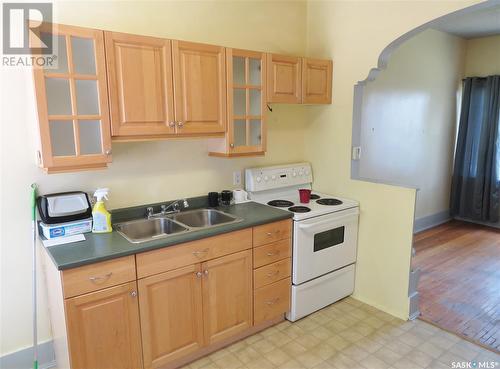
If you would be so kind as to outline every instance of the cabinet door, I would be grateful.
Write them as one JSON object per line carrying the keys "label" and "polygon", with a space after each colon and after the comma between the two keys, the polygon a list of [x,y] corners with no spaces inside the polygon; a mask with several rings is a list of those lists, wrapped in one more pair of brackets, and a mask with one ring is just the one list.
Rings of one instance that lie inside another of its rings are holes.
{"label": "cabinet door", "polygon": [[132,282],[65,300],[65,306],[67,323],[68,341],[72,369],[107,369],[111,368],[132,369],[142,368],[141,346],[138,303],[137,299],[136,282]]}
{"label": "cabinet door", "polygon": [[275,103],[301,103],[301,58],[297,57],[272,54],[267,54],[267,58],[268,68],[267,67],[268,78],[267,82],[268,92],[267,96],[268,102]]}
{"label": "cabinet door", "polygon": [[317,59],[303,58],[302,63],[302,102],[306,104],[330,104],[332,97],[332,72],[333,64],[331,60],[321,60]]}
{"label": "cabinet door", "polygon": [[139,280],[140,309],[144,359],[144,368],[157,368],[197,350],[203,346],[202,301],[200,264],[196,264]]}
{"label": "cabinet door", "polygon": [[252,326],[252,250],[247,250],[202,263],[203,281],[203,315],[205,339],[205,344],[212,344],[225,339],[247,329]]}
{"label": "cabinet door", "polygon": [[106,54],[110,95],[111,119],[113,136],[144,136],[168,134],[175,133],[173,110],[173,97],[171,51],[171,40],[111,32],[105,32],[106,48]]}
{"label": "cabinet door", "polygon": [[177,134],[208,134],[225,132],[226,124],[226,102],[225,53],[223,47],[179,41],[172,41],[174,76],[175,102],[175,113],[177,125]]}
{"label": "cabinet door", "polygon": [[240,50],[227,49],[227,69],[228,87],[227,91],[228,95],[228,120],[229,152],[232,154],[242,154],[261,153],[265,152],[266,146],[266,132],[264,112],[265,110],[266,92],[265,87],[266,73],[265,54],[256,52]]}
{"label": "cabinet door", "polygon": [[42,27],[40,31],[41,40],[52,37],[56,52],[57,65],[44,68],[33,68],[38,112],[41,150],[40,163],[48,172],[71,171],[104,167],[111,161],[111,141],[108,106],[103,31],[54,24],[52,28]]}

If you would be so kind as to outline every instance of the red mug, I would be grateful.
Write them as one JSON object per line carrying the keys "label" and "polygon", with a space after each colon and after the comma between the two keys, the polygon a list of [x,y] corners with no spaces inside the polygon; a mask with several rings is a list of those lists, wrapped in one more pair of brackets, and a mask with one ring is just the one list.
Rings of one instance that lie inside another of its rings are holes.
{"label": "red mug", "polygon": [[299,195],[301,204],[302,203],[308,203],[310,202],[311,190],[309,189],[299,189]]}

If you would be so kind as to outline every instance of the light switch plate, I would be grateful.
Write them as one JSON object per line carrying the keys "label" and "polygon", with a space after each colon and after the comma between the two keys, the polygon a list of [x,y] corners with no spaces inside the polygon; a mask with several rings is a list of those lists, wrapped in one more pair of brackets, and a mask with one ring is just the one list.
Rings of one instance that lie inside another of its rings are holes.
{"label": "light switch plate", "polygon": [[361,147],[359,146],[355,146],[353,147],[352,148],[352,160],[360,160],[361,154]]}
{"label": "light switch plate", "polygon": [[234,171],[233,174],[233,185],[236,186],[241,186],[242,180],[242,176],[241,171]]}

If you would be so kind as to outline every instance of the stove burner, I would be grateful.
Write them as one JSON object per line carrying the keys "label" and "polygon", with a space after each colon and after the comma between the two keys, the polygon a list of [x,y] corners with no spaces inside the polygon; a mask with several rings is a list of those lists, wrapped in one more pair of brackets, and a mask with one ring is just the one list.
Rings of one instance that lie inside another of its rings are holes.
{"label": "stove burner", "polygon": [[341,205],[343,202],[340,200],[332,198],[324,198],[316,201],[318,204],[323,205],[333,206],[336,205]]}
{"label": "stove burner", "polygon": [[289,207],[294,205],[294,203],[290,201],[286,200],[272,200],[267,203],[268,205],[278,207]]}
{"label": "stove burner", "polygon": [[311,209],[307,207],[303,206],[293,206],[289,208],[288,209],[288,210],[293,212],[300,213],[305,213],[311,211]]}
{"label": "stove burner", "polygon": [[316,194],[311,194],[310,197],[311,201],[312,200],[320,199],[320,196]]}

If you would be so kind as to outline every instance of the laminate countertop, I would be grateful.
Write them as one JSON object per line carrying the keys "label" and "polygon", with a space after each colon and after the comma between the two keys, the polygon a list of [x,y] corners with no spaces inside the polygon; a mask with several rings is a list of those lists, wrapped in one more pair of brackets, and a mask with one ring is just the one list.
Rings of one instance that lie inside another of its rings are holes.
{"label": "laminate countertop", "polygon": [[[268,223],[291,218],[294,217],[292,213],[284,210],[253,202],[247,202],[217,209],[244,219],[238,222],[176,234],[142,243],[131,243],[116,231],[104,234],[86,233],[83,241],[48,247],[45,249],[59,271],[63,270],[130,255],[176,245],[183,243]],[[116,213],[112,212],[114,218]]]}

